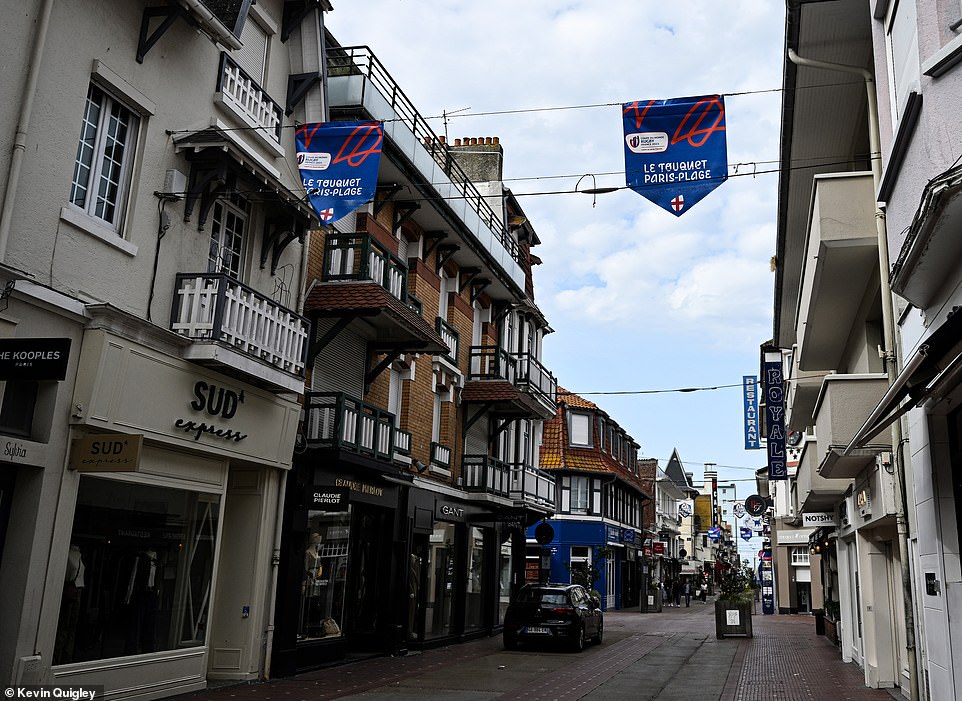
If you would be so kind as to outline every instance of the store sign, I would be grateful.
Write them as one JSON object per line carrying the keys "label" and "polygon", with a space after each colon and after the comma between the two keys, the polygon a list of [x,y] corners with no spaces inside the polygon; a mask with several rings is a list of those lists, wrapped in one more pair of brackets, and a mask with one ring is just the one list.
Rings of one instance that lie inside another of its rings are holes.
{"label": "store sign", "polygon": [[788,474],[786,448],[786,439],[784,423],[785,414],[784,399],[784,383],[782,362],[780,356],[776,360],[764,362],[767,438],[768,474],[768,480],[788,480]]}
{"label": "store sign", "polygon": [[620,529],[616,527],[612,526],[606,526],[606,538],[607,542],[617,543],[621,541],[621,536]]}
{"label": "store sign", "polygon": [[143,434],[89,434],[72,442],[68,468],[80,472],[136,472],[139,467],[143,441]]}
{"label": "store sign", "polygon": [[308,509],[326,511],[347,511],[349,502],[349,490],[345,489],[333,489],[329,487],[319,486],[314,486],[308,493],[307,505]]}
{"label": "store sign", "polygon": [[[203,412],[208,416],[226,420],[233,418],[245,400],[245,394],[243,390],[238,393],[232,390],[202,381],[196,381],[193,390],[194,398],[189,404],[190,408],[197,412]],[[205,434],[238,442],[246,438],[248,435],[212,422],[179,418],[174,421],[174,427],[192,435],[195,441]]]}
{"label": "store sign", "polygon": [[817,513],[803,513],[802,517],[803,519],[802,527],[811,527],[834,526],[834,513],[819,512]]}
{"label": "store sign", "polygon": [[870,487],[868,484],[864,484],[855,491],[854,497],[856,506],[863,517],[871,516],[872,510],[872,496]]}
{"label": "store sign", "polygon": [[636,532],[632,529],[623,529],[621,532],[621,541],[625,543],[630,543],[632,544],[636,542]]}
{"label": "store sign", "polygon": [[65,379],[71,344],[71,338],[6,338],[0,340],[0,380],[45,381],[61,381]]}
{"label": "store sign", "polygon": [[759,432],[758,409],[758,385],[756,376],[743,376],[744,431],[744,446],[745,450],[759,449],[761,445]]}
{"label": "store sign", "polygon": [[660,541],[655,541],[653,544],[653,550],[654,554],[659,555],[664,555],[665,551],[665,543]]}

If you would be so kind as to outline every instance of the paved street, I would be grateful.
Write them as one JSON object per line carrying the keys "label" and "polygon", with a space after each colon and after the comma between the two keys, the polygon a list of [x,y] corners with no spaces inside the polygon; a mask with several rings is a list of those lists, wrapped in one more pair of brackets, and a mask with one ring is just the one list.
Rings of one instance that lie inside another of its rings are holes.
{"label": "paved street", "polygon": [[564,701],[580,699],[591,701],[647,700],[798,701],[810,699],[841,701],[892,700],[890,692],[864,688],[861,669],[842,662],[835,648],[823,637],[815,635],[813,618],[806,616],[753,616],[754,639],[715,639],[712,605],[693,601],[690,608],[667,608],[663,613],[608,612],[604,645],[592,645],[580,654],[548,649],[503,650],[499,636],[395,658],[378,658],[329,668],[271,682],[230,687],[189,696],[185,701],[288,701],[342,699],[357,701],[506,701],[511,699]]}

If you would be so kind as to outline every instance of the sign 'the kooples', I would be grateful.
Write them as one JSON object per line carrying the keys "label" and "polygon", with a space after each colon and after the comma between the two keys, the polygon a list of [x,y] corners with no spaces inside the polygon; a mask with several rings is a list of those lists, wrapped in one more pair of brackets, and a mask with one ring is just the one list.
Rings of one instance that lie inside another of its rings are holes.
{"label": "sign 'the kooples'", "polygon": [[71,338],[8,338],[0,340],[0,380],[43,381],[61,381],[65,379],[70,352]]}

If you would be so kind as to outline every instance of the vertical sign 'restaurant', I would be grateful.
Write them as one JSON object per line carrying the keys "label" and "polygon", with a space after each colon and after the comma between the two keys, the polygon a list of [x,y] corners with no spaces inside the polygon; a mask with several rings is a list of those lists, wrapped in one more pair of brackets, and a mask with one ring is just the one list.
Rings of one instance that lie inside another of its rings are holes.
{"label": "vertical sign 'restaurant'", "polygon": [[717,95],[631,102],[623,105],[623,114],[626,184],[637,193],[671,213],[679,217],[727,179],[727,146],[724,97]]}
{"label": "vertical sign 'restaurant'", "polygon": [[765,375],[764,384],[766,407],[768,469],[768,480],[784,480],[788,479],[787,468],[784,421],[784,384],[781,355],[777,354],[771,354],[772,360],[766,355],[764,366]]}
{"label": "vertical sign 'restaurant'", "polygon": [[322,224],[328,224],[345,216],[373,198],[375,192],[383,137],[382,126],[377,122],[330,122],[301,125],[296,131],[297,162],[302,181],[311,204]]}
{"label": "vertical sign 'restaurant'", "polygon": [[760,449],[760,444],[758,414],[757,376],[743,376],[744,422],[745,450]]}

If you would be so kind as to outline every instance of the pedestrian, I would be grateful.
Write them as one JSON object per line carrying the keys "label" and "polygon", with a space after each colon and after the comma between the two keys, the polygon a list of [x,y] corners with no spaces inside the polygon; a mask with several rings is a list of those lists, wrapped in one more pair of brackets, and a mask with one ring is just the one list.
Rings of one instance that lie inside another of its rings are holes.
{"label": "pedestrian", "polygon": [[673,591],[674,603],[675,607],[680,607],[682,603],[680,603],[682,592],[682,585],[680,579],[675,579],[673,583]]}
{"label": "pedestrian", "polygon": [[685,580],[684,587],[684,592],[686,604],[685,605],[686,607],[690,607],[691,593],[691,580]]}

